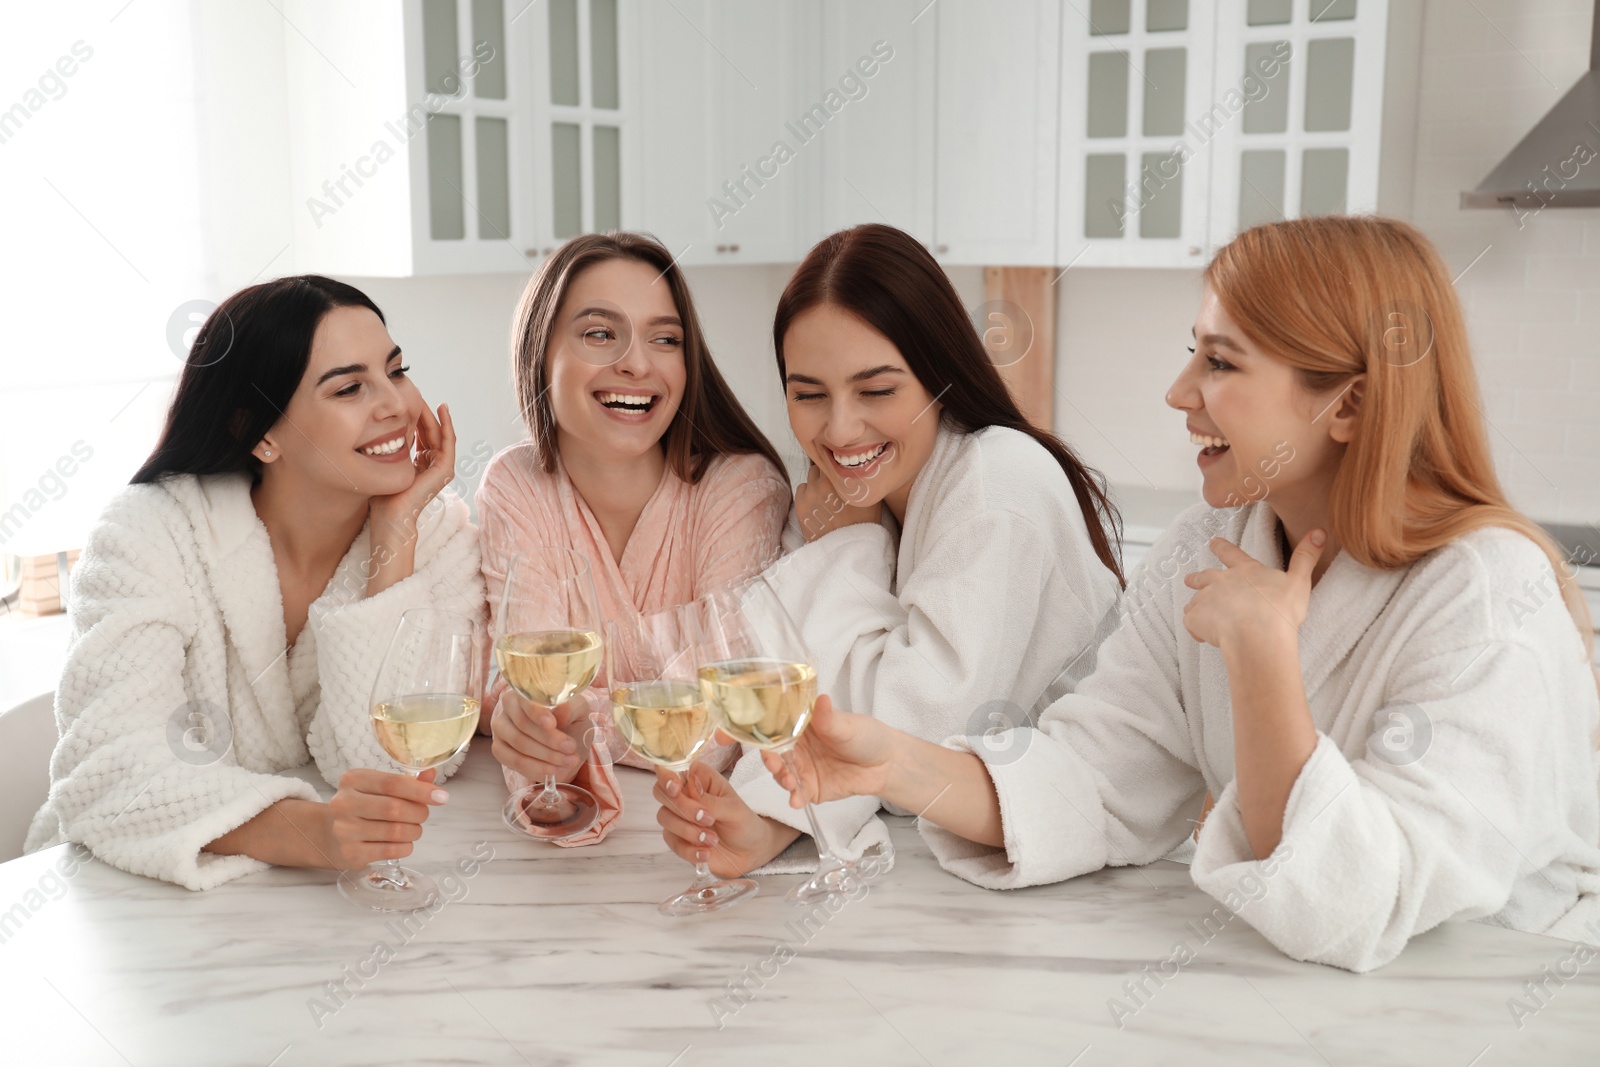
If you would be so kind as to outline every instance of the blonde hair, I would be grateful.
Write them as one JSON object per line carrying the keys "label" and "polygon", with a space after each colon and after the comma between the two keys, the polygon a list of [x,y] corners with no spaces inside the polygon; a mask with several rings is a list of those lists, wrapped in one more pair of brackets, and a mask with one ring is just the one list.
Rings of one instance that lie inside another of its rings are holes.
{"label": "blonde hair", "polygon": [[1299,371],[1303,384],[1320,393],[1365,374],[1358,427],[1336,473],[1330,499],[1332,533],[1343,550],[1364,565],[1385,570],[1402,567],[1465,534],[1488,525],[1509,528],[1532,539],[1547,555],[1586,652],[1593,656],[1592,624],[1584,597],[1557,545],[1540,526],[1510,505],[1494,469],[1461,307],[1449,274],[1432,243],[1412,226],[1396,220],[1369,216],[1323,216],[1263,225],[1244,231],[1216,254],[1204,277],[1224,309],[1254,343]]}

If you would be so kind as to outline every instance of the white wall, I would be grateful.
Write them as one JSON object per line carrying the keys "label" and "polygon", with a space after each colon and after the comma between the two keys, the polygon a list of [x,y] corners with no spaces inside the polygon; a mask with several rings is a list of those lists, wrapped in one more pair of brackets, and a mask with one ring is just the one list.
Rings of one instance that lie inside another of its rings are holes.
{"label": "white wall", "polygon": [[1429,0],[1425,11],[1414,222],[1434,239],[1455,271],[1467,271],[1458,283],[1472,332],[1498,468],[1515,502],[1536,518],[1571,523],[1600,521],[1600,209],[1547,209],[1519,225],[1511,210],[1459,210],[1457,192],[1474,187],[1587,69],[1594,4],[1589,0],[1542,0],[1538,5],[1501,0],[1474,0],[1476,6],[1451,0]]}

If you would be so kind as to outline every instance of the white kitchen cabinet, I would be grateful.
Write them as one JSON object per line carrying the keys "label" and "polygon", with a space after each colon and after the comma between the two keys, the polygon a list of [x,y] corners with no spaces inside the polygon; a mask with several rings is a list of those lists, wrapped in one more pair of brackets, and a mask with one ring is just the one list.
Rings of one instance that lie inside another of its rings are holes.
{"label": "white kitchen cabinet", "polygon": [[1211,146],[1194,132],[1205,125],[1214,82],[1215,23],[1211,4],[1203,0],[1097,0],[1083,7],[1069,8],[1064,20],[1062,42],[1059,263],[1087,266],[1201,265],[1207,250]]}
{"label": "white kitchen cabinet", "polygon": [[935,82],[938,21],[925,11],[928,0],[862,3],[858,0],[824,0],[822,7],[821,64],[809,92],[820,99],[826,89],[844,89],[847,102],[816,141],[819,164],[819,220],[808,231],[808,244],[842,228],[869,222],[887,223],[909,232],[931,249],[935,247]]}
{"label": "white kitchen cabinet", "polygon": [[685,264],[792,262],[803,254],[802,214],[815,195],[816,139],[829,133],[809,109],[819,102],[802,99],[802,88],[817,54],[818,10],[815,0],[677,0],[641,5],[639,34],[648,45],[640,50],[637,109],[641,159],[630,179],[639,183],[638,212],[626,225],[653,233]]}
{"label": "white kitchen cabinet", "polygon": [[403,275],[525,270],[564,238],[587,230],[617,227],[632,207],[621,174],[632,150],[625,106],[632,57],[627,25],[632,0],[546,0],[534,6],[506,0],[409,0],[388,4],[286,0],[284,14],[295,30],[286,55],[291,179],[297,198],[293,246],[297,269],[360,275]]}
{"label": "white kitchen cabinet", "polygon": [[1050,266],[1056,261],[1057,166],[1061,4],[1046,0],[940,0],[930,13],[938,19],[934,252],[944,263]]}
{"label": "white kitchen cabinet", "polygon": [[1053,0],[907,0],[896,2],[826,1],[823,8],[822,89],[836,82],[873,49],[893,55],[865,83],[868,95],[844,108],[822,141],[822,233],[865,222],[886,222],[913,233],[946,265],[1051,265],[1056,259],[1058,104],[1061,5]]}
{"label": "white kitchen cabinet", "polygon": [[1065,17],[1063,43],[1060,259],[1082,265],[1199,266],[1243,228],[1260,222],[1327,213],[1379,211],[1404,215],[1409,207],[1420,5],[1400,0],[1097,0]]}
{"label": "white kitchen cabinet", "polygon": [[1224,125],[1216,138],[1212,178],[1211,245],[1219,247],[1248,226],[1280,219],[1335,213],[1408,214],[1414,153],[1415,96],[1421,5],[1407,0],[1220,0],[1217,6],[1217,84],[1219,89],[1245,83],[1257,63],[1277,54],[1288,56],[1263,98],[1247,103],[1238,119]]}

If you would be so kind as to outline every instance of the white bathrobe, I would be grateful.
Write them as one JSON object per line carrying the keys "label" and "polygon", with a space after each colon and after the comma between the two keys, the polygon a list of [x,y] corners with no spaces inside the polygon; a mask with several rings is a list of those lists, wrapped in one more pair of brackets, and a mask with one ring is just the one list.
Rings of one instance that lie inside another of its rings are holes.
{"label": "white bathrobe", "polygon": [[52,757],[50,795],[27,835],[29,852],[68,840],[85,844],[100,859],[121,869],[201,890],[267,866],[254,858],[203,853],[201,847],[284,798],[319,799],[310,783],[282,773],[312,761],[329,784],[351,767],[397,770],[376,742],[367,715],[375,673],[403,610],[427,605],[479,615],[485,603],[476,534],[464,502],[447,490],[421,513],[415,574],[369,599],[364,594],[370,568],[367,530],[363,528],[310,613],[293,649],[287,650],[280,589],[269,536],[251,505],[248,476],[210,477],[179,476],[122,490],[102,514],[75,569],[70,600],[73,634],[55,705],[60,740]]}
{"label": "white bathrobe", "polygon": [[[1269,566],[1281,566],[1274,515],[1264,503],[1220,513],[1199,505],[1181,516],[1130,580],[1123,623],[1100,648],[1096,672],[1046,711],[1021,760],[987,763],[1003,809],[1004,850],[971,843],[924,821],[920,828],[944,868],[987,888],[1011,888],[1063,880],[1104,866],[1147,863],[1163,856],[1189,833],[1208,789],[1216,799],[1192,861],[1193,881],[1292,957],[1364,972],[1392,960],[1413,936],[1448,920],[1481,918],[1513,928],[1600,942],[1600,799],[1595,734],[1600,707],[1595,678],[1544,553],[1524,536],[1497,527],[1473,532],[1398,571],[1370,570],[1341,552],[1314,587],[1299,638],[1301,671],[1319,740],[1287,799],[1281,845],[1257,864],[1243,829],[1234,780],[1234,745],[1228,683],[1221,652],[1190,637],[1181,620],[1192,593],[1181,575],[1220,564],[1206,545],[1219,534]],[[972,750],[963,737],[947,745]]]}
{"label": "white bathrobe", "polygon": [[[791,551],[766,572],[810,647],[822,691],[844,710],[871,715],[899,729],[935,741],[957,732],[978,736],[1025,721],[1092,668],[1095,647],[1116,620],[1121,588],[1093,551],[1083,513],[1064,472],[1049,452],[1026,434],[997,426],[966,434],[941,427],[933,451],[912,487],[898,544],[887,508],[884,523],[848,525],[807,544],[792,521],[785,540]],[[888,837],[874,797],[857,797],[818,806],[824,832],[837,853],[850,858]],[[755,754],[745,753],[730,780],[755,811],[810,833],[804,810],[795,810]],[[816,866],[806,843],[774,865],[771,872]]]}

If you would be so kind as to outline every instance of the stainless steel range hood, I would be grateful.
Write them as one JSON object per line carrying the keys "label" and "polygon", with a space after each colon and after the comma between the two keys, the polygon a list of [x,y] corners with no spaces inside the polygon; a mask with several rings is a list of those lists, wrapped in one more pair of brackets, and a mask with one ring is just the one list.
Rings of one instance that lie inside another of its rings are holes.
{"label": "stainless steel range hood", "polygon": [[1536,210],[1543,207],[1600,207],[1600,0],[1597,0],[1591,43],[1590,68],[1475,189],[1460,193],[1461,208],[1490,208],[1510,206]]}

